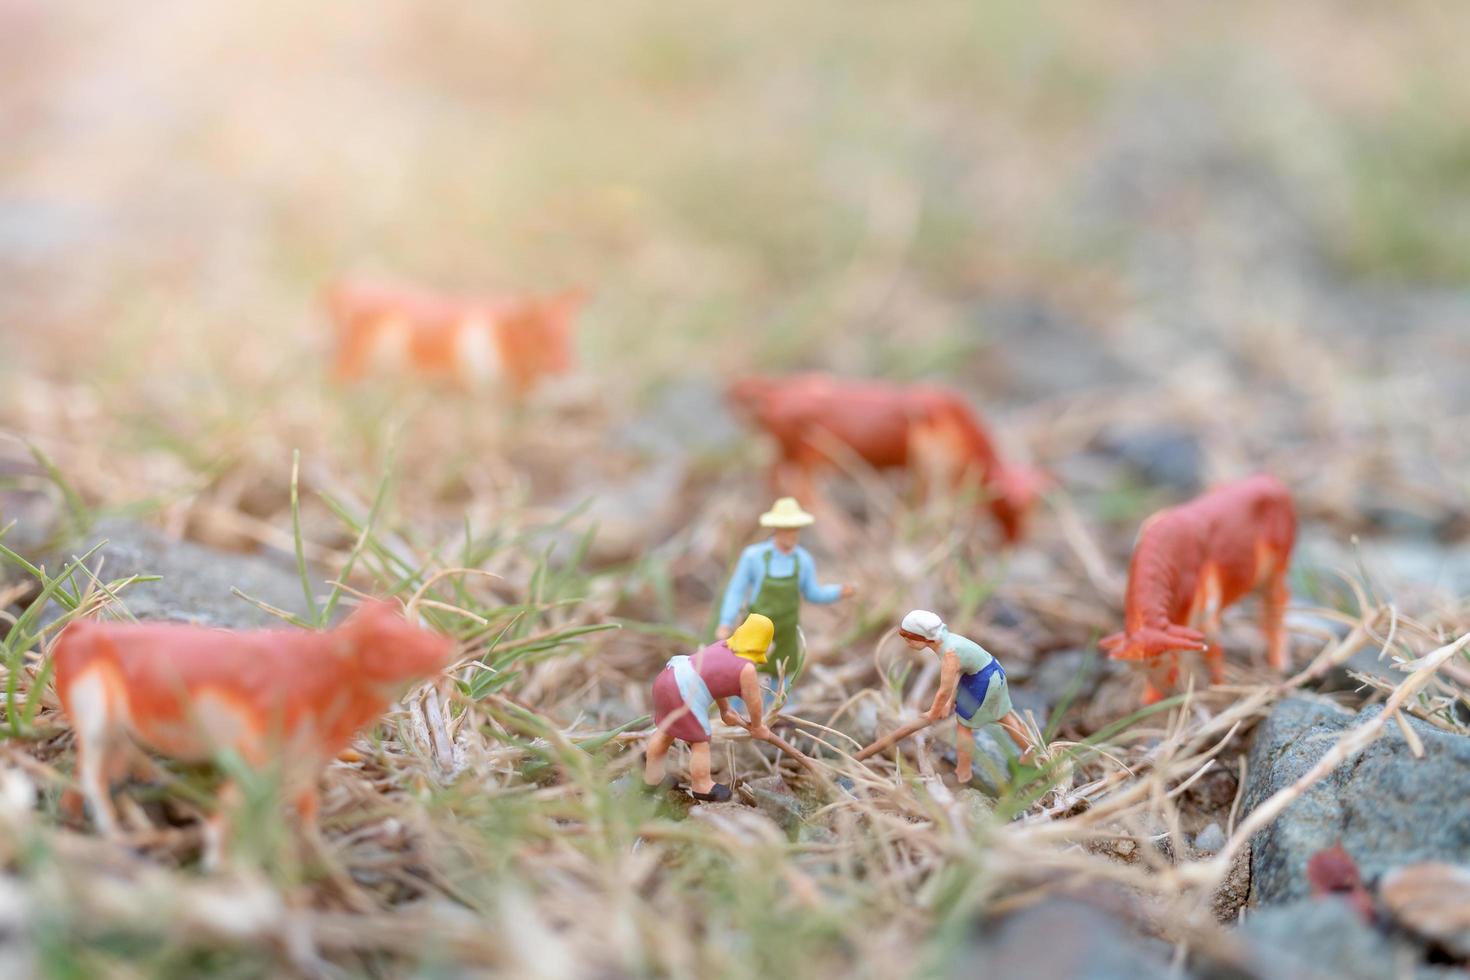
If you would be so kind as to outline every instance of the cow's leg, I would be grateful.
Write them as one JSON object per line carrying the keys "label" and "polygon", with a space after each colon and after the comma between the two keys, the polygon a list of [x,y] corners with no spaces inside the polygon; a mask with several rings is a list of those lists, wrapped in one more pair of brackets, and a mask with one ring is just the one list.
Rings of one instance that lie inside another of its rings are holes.
{"label": "cow's leg", "polygon": [[215,811],[204,820],[202,829],[203,837],[203,847],[201,862],[206,871],[214,871],[222,867],[228,853],[228,843],[235,815],[245,801],[238,784],[231,780],[223,784],[218,790]]}
{"label": "cow's leg", "polygon": [[320,796],[314,783],[296,791],[294,797],[293,804],[303,828],[313,832],[317,829],[320,809]]}
{"label": "cow's leg", "polygon": [[120,734],[117,730],[118,710],[112,699],[107,675],[99,668],[93,668],[71,683],[66,693],[67,710],[74,722],[77,744],[76,774],[81,794],[99,832],[106,836],[114,836],[117,831],[117,819],[110,795],[110,774],[118,769],[117,753]]}
{"label": "cow's leg", "polygon": [[1222,588],[1218,568],[1213,565],[1206,565],[1202,571],[1192,611],[1191,622],[1204,633],[1206,645],[1204,656],[1211,683],[1220,685],[1224,680],[1224,652],[1220,637],[1222,628]]}
{"label": "cow's leg", "polygon": [[1152,705],[1160,701],[1175,688],[1178,676],[1178,655],[1172,652],[1155,656],[1146,668],[1146,682],[1142,699],[1145,706]]}
{"label": "cow's leg", "polygon": [[1284,626],[1284,618],[1290,594],[1284,567],[1278,567],[1272,574],[1267,584],[1262,606],[1262,626],[1266,641],[1268,663],[1273,670],[1282,671],[1287,668],[1287,638]]}

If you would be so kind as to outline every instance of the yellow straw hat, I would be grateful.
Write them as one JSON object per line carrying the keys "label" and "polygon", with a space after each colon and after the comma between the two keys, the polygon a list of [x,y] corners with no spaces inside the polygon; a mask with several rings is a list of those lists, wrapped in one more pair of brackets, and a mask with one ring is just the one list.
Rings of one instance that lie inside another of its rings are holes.
{"label": "yellow straw hat", "polygon": [[758,664],[764,664],[774,635],[774,625],[771,619],[761,614],[750,614],[726,641],[727,646],[735,654]]}
{"label": "yellow straw hat", "polygon": [[792,497],[784,497],[775,501],[770,510],[761,516],[759,522],[762,527],[777,529],[789,529],[805,527],[814,523],[815,517],[802,509],[797,500]]}

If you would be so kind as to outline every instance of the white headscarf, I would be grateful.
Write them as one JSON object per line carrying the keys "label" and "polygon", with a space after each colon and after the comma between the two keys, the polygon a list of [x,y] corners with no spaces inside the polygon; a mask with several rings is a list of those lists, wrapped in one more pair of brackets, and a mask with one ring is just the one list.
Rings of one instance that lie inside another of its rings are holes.
{"label": "white headscarf", "polygon": [[939,640],[947,630],[946,624],[936,613],[926,610],[912,610],[903,617],[900,629],[904,632],[919,636],[931,641]]}

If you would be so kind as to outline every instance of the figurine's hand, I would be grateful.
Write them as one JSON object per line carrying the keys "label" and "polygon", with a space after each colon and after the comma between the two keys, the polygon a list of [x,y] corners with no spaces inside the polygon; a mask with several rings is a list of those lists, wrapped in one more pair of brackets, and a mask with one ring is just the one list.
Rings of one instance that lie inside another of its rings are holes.
{"label": "figurine's hand", "polygon": [[856,594],[856,587],[850,584],[846,584],[842,586],[840,594],[841,598],[850,598]]}
{"label": "figurine's hand", "polygon": [[770,738],[772,734],[769,728],[763,723],[760,724],[747,726],[748,733],[754,738],[764,740]]}
{"label": "figurine's hand", "polygon": [[924,715],[930,722],[937,722],[941,721],[948,716],[950,710],[948,705],[931,707]]}
{"label": "figurine's hand", "polygon": [[733,727],[740,727],[744,724],[740,717],[732,710],[721,709],[720,716],[723,723]]}
{"label": "figurine's hand", "polygon": [[717,641],[722,641],[728,639],[733,633],[733,627],[726,625],[721,625],[717,628],[715,636]]}

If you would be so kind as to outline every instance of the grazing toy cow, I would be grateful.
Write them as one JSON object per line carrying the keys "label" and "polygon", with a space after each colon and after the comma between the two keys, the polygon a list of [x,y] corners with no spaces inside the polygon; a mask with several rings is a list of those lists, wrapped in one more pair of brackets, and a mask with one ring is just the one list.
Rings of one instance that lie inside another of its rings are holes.
{"label": "grazing toy cow", "polygon": [[1265,590],[1262,618],[1270,666],[1278,671],[1286,667],[1286,640],[1282,621],[1289,596],[1286,578],[1296,533],[1296,514],[1288,489],[1273,476],[1259,475],[1218,487],[1185,504],[1158,512],[1143,523],[1131,562],[1125,605],[1126,630],[1104,638],[1100,645],[1115,659],[1144,662],[1149,673],[1143,703],[1156,703],[1177,683],[1179,651],[1204,651],[1212,682],[1223,681],[1223,652],[1218,641],[1221,611],[1257,587]]}
{"label": "grazing toy cow", "polygon": [[567,373],[572,368],[574,344],[573,318],[585,300],[579,291],[545,297],[502,299],[454,298],[401,287],[346,281],[330,288],[325,303],[335,329],[335,374],[340,381],[356,380],[372,374],[406,375],[453,383],[468,389],[503,383],[515,397],[525,395],[545,376]]}
{"label": "grazing toy cow", "polygon": [[116,832],[110,785],[127,771],[137,743],[182,761],[208,761],[228,749],[253,768],[279,767],[283,786],[305,822],[315,823],[318,776],[356,733],[378,718],[411,683],[429,679],[448,666],[452,640],[410,624],[387,602],[365,604],[337,628],[322,632],[284,629],[229,631],[176,623],[131,623],[73,622],[54,645],[55,688],[77,734],[77,781],[98,828],[107,835]]}
{"label": "grazing toy cow", "polygon": [[907,468],[921,480],[957,485],[968,477],[978,479],[990,510],[1007,542],[1015,542],[1023,535],[1027,518],[1048,479],[1039,472],[1002,462],[985,429],[960,394],[942,387],[840,379],[820,374],[807,374],[778,378],[752,377],[736,381],[729,389],[729,399],[776,440],[780,454],[771,477],[776,491],[802,500],[815,499],[814,473],[834,466],[833,450],[849,452],[877,469]]}

